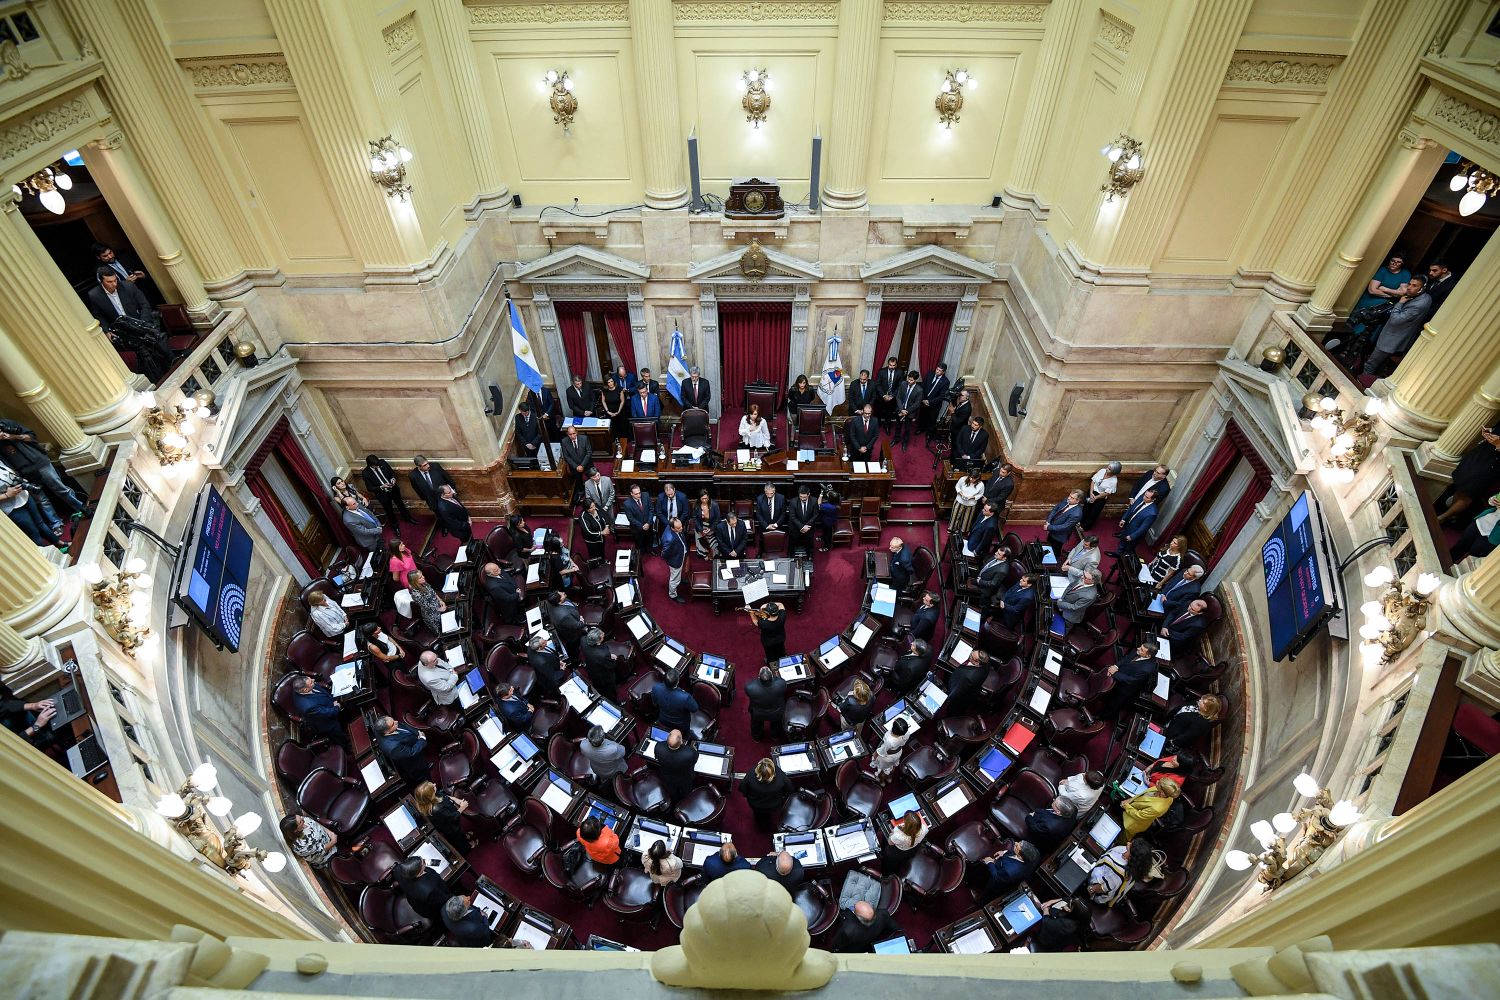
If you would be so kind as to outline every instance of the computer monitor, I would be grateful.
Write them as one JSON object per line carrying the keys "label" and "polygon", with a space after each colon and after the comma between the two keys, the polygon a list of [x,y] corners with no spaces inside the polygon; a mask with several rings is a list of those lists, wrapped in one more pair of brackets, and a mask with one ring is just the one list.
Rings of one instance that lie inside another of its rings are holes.
{"label": "computer monitor", "polygon": [[1088,839],[1099,852],[1107,851],[1114,843],[1121,831],[1121,826],[1114,818],[1107,813],[1102,813],[1090,827],[1086,835]]}
{"label": "computer monitor", "polygon": [[472,693],[479,694],[485,689],[486,684],[482,669],[476,668],[467,673],[464,677],[465,682]]}
{"label": "computer monitor", "polygon": [[899,818],[909,811],[919,811],[920,807],[916,794],[910,792],[892,801],[889,805],[890,811],[893,817]]}
{"label": "computer monitor", "polygon": [[827,655],[840,646],[841,639],[839,635],[835,635],[821,644],[818,649],[820,655]]}
{"label": "computer monitor", "polygon": [[877,954],[912,954],[907,938],[903,936],[875,943],[873,951]]}
{"label": "computer monitor", "polygon": [[1150,724],[1143,735],[1139,747],[1141,754],[1152,759],[1159,758],[1165,744],[1164,732],[1154,724]]}
{"label": "computer monitor", "polygon": [[727,666],[727,661],[722,657],[712,654],[704,653],[700,655],[700,660],[704,665],[721,669]]}
{"label": "computer monitor", "polygon": [[519,733],[512,738],[511,746],[518,755],[524,759],[530,759],[538,755],[539,749],[529,736],[524,733]]}

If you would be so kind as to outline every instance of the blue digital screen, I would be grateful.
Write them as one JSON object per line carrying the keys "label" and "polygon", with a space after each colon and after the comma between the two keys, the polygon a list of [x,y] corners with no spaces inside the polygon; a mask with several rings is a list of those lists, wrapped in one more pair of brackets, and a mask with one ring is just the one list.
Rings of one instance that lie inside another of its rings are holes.
{"label": "blue digital screen", "polygon": [[235,651],[239,649],[242,633],[246,589],[253,546],[251,540],[215,487],[210,486],[204,500],[205,508],[201,520],[187,586],[187,597],[193,611],[215,640]]}
{"label": "blue digital screen", "polygon": [[1314,516],[1308,494],[1303,493],[1262,548],[1262,557],[1270,621],[1273,659],[1278,660],[1312,628],[1319,624],[1330,603],[1326,583],[1321,576],[1316,549]]}

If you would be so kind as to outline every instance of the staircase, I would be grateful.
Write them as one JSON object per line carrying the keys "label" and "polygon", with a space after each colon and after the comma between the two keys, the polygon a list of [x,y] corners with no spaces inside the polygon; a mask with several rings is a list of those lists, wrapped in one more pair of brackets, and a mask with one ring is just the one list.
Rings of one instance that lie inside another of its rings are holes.
{"label": "staircase", "polygon": [[931,484],[905,484],[899,483],[892,486],[889,504],[886,513],[885,519],[888,524],[911,525],[931,525],[936,519],[935,498]]}

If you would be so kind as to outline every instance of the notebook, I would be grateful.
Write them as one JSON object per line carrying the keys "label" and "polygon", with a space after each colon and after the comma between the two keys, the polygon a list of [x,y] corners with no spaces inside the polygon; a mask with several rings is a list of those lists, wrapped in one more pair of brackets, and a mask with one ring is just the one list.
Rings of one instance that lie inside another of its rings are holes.
{"label": "notebook", "polygon": [[460,629],[456,610],[449,610],[443,613],[441,620],[441,631],[445,634],[457,631]]}
{"label": "notebook", "polygon": [[355,655],[356,649],[356,637],[355,632],[351,631],[345,633],[343,637],[343,658],[348,659]]}
{"label": "notebook", "polygon": [[548,787],[541,793],[540,800],[557,814],[564,814],[572,804],[572,789],[570,784],[563,778],[555,772],[548,772]]}
{"label": "notebook", "polygon": [[403,804],[388,812],[383,818],[383,823],[391,835],[398,843],[416,832],[418,827],[415,818],[408,807]]}
{"label": "notebook", "polygon": [[356,688],[358,680],[356,663],[349,663],[336,668],[330,676],[331,695],[336,698],[348,694]]}
{"label": "notebook", "polygon": [[862,621],[854,630],[851,637],[851,644],[862,651],[874,634],[874,629],[868,624]]}
{"label": "notebook", "polygon": [[524,916],[511,936],[514,942],[526,942],[535,950],[545,950],[551,943],[552,934],[550,929],[539,926]]}
{"label": "notebook", "polygon": [[835,827],[827,836],[829,851],[833,861],[842,862],[871,854],[875,846],[872,840],[873,832],[867,820]]}
{"label": "notebook", "polygon": [[494,749],[504,740],[503,731],[495,716],[491,714],[482,719],[475,729],[487,747]]}
{"label": "notebook", "polygon": [[444,580],[442,589],[445,594],[456,594],[459,590],[459,574],[456,570],[448,573]]}
{"label": "notebook", "polygon": [[961,954],[985,954],[994,951],[995,944],[985,926],[981,924],[953,940],[950,946],[952,953]]}
{"label": "notebook", "polygon": [[922,708],[930,716],[935,716],[947,699],[949,694],[928,677],[923,683],[918,694],[918,699]]}
{"label": "notebook", "polygon": [[363,598],[361,593],[355,592],[341,595],[340,603],[343,608],[349,608],[358,607],[363,604]]}
{"label": "notebook", "polygon": [[1157,659],[1161,661],[1170,663],[1173,659],[1171,641],[1165,637],[1159,637],[1158,642]]}
{"label": "notebook", "polygon": [[1032,711],[1039,715],[1046,714],[1052,695],[1052,690],[1044,685],[1038,685],[1034,690],[1029,700],[1028,704]]}
{"label": "notebook", "polygon": [[989,748],[979,761],[977,769],[992,782],[997,781],[1000,777],[1013,763],[1013,759],[998,748]]}
{"label": "notebook", "polygon": [[777,761],[781,768],[788,773],[803,773],[815,770],[816,766],[811,754],[811,744],[791,744],[778,749]]}
{"label": "notebook", "polygon": [[1020,722],[1014,722],[1002,738],[1001,742],[1003,746],[1017,756],[1024,752],[1036,736],[1036,731]]}
{"label": "notebook", "polygon": [[1158,595],[1153,598],[1148,607],[1148,612],[1156,614],[1164,614],[1164,602],[1161,595]]}
{"label": "notebook", "polygon": [[1070,581],[1067,576],[1052,575],[1049,579],[1051,598],[1055,600],[1060,597]]}
{"label": "notebook", "polygon": [[1062,665],[1062,655],[1055,649],[1049,648],[1043,666],[1046,673],[1054,677],[1060,676],[1060,672]]}
{"label": "notebook", "polygon": [[373,758],[361,767],[361,776],[369,791],[373,796],[388,780],[382,769],[378,759]]}
{"label": "notebook", "polygon": [[532,562],[528,564],[526,575],[526,583],[529,585],[534,585],[540,582],[540,564],[536,562]]}
{"label": "notebook", "polygon": [[468,562],[468,551],[466,546],[460,546],[455,554],[453,561],[454,564],[462,564]]}
{"label": "notebook", "polygon": [[1153,697],[1163,700],[1166,700],[1169,694],[1170,688],[1170,681],[1166,673],[1158,672],[1155,684],[1153,690]]}
{"label": "notebook", "polygon": [[871,612],[886,617],[890,617],[894,615],[896,596],[896,591],[888,585],[877,582],[872,586],[871,597]]}
{"label": "notebook", "polygon": [[908,940],[903,936],[875,943],[873,951],[877,954],[911,954]]}
{"label": "notebook", "polygon": [[575,674],[560,686],[561,693],[568,704],[576,712],[583,712],[591,705],[594,699],[593,693],[588,688],[586,682],[577,674]]}
{"label": "notebook", "polygon": [[844,664],[848,659],[848,655],[841,646],[835,646],[834,648],[825,653],[819,655],[825,669],[830,671]]}
{"label": "notebook", "polygon": [[543,630],[543,616],[540,608],[532,608],[527,610],[525,615],[528,634],[535,634]]}

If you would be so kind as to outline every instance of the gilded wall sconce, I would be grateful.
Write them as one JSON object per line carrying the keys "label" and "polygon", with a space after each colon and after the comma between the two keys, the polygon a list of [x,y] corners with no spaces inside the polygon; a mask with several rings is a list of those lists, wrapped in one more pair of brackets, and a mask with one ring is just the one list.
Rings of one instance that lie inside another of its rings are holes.
{"label": "gilded wall sconce", "polygon": [[1108,181],[1099,189],[1107,194],[1106,201],[1112,201],[1117,197],[1123,197],[1143,178],[1142,142],[1122,132],[1119,137],[1100,151],[1110,162]]}
{"label": "gilded wall sconce", "polygon": [[1263,849],[1260,853],[1252,854],[1239,850],[1229,850],[1224,857],[1226,866],[1235,871],[1245,871],[1253,866],[1265,892],[1269,891],[1294,878],[1319,859],[1347,827],[1360,818],[1359,808],[1347,800],[1334,801],[1330,791],[1305,772],[1294,778],[1293,785],[1298,794],[1312,801],[1294,812],[1280,812],[1268,820],[1259,820],[1250,825],[1250,831]]}
{"label": "gilded wall sconce", "polygon": [[578,108],[578,101],[574,93],[574,82],[566,70],[560,71],[549,69],[544,76],[543,82],[550,90],[549,105],[553,113],[554,123],[562,125],[564,134],[568,134]]}
{"label": "gilded wall sconce", "polygon": [[758,129],[760,123],[766,121],[771,103],[769,92],[772,86],[768,71],[762,68],[746,70],[740,80],[738,85],[743,94],[741,105],[747,116],[746,121]]}
{"label": "gilded wall sconce", "polygon": [[1366,622],[1358,629],[1362,642],[1359,647],[1367,666],[1390,663],[1413,643],[1425,627],[1430,597],[1441,584],[1441,578],[1432,573],[1420,573],[1413,588],[1397,577],[1390,566],[1378,566],[1364,577],[1365,585],[1375,588],[1387,587],[1378,599],[1365,602],[1361,607]]}
{"label": "gilded wall sconce", "polygon": [[965,69],[945,71],[945,77],[940,86],[940,91],[935,101],[939,122],[951,130],[953,124],[960,120],[960,112],[964,104],[963,90],[967,89],[971,91],[977,87],[977,80]]}
{"label": "gilded wall sconce", "polygon": [[406,183],[406,165],[412,158],[412,153],[388,135],[376,140],[369,140],[369,168],[372,181],[383,188],[389,198],[405,202],[411,193],[411,186]]}

